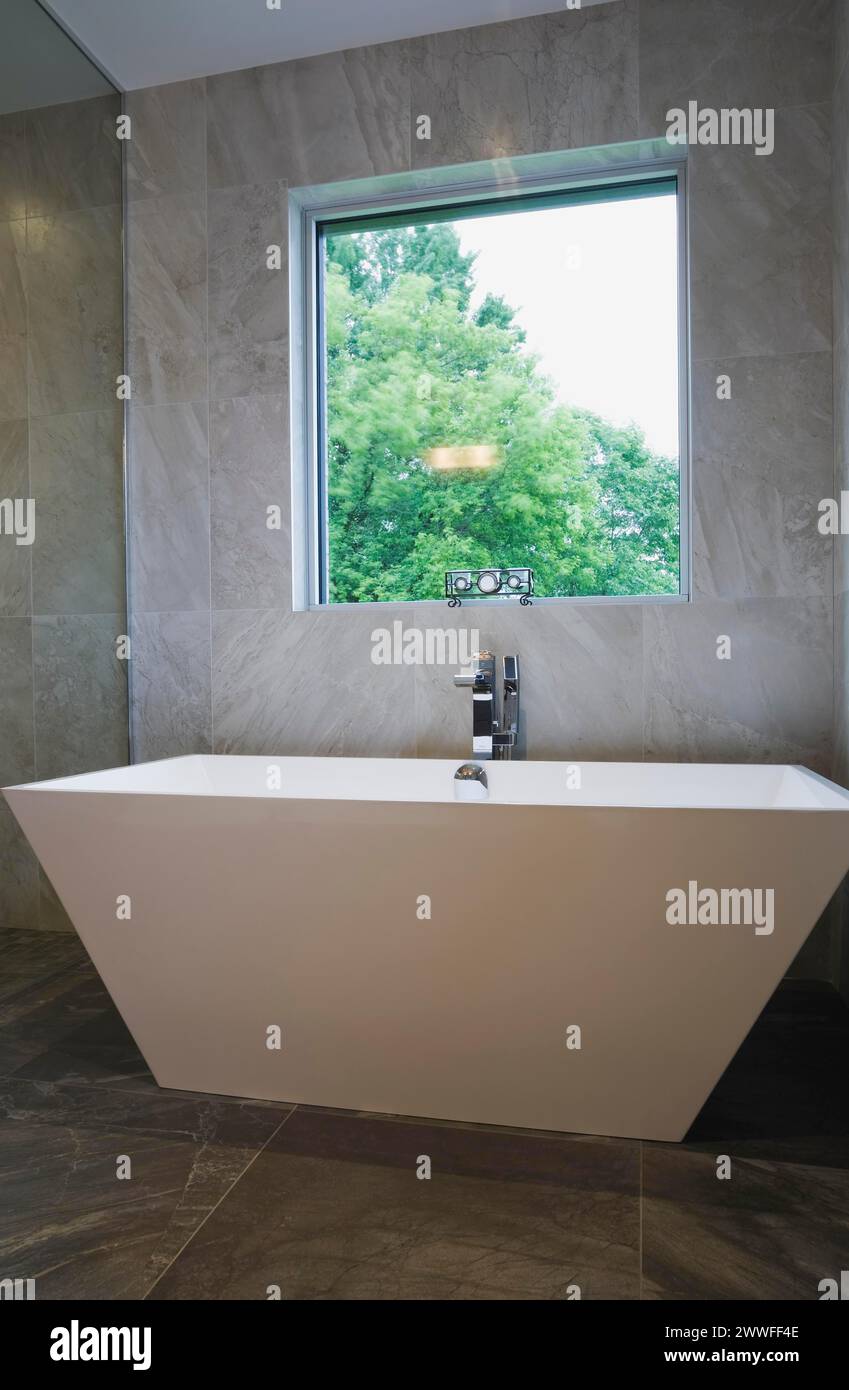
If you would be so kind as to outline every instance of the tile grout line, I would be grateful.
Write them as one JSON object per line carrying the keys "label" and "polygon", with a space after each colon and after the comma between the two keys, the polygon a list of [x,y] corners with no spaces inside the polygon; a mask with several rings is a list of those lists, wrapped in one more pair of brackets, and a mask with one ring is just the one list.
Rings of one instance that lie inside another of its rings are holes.
{"label": "tile grout line", "polygon": [[272,1141],[296,1111],[298,1105],[292,1105],[291,1109],[283,1118],[264,1143],[256,1152],[243,1169],[186,1240],[166,1267],[157,1277],[142,1296],[142,1301],[148,1299],[155,1288],[170,1270],[221,1205],[229,1196]]}
{"label": "tile grout line", "polygon": [[800,348],[784,351],[774,351],[760,350],[752,352],[734,352],[730,353],[716,352],[692,358],[691,365],[695,367],[715,363],[757,360],[771,361],[775,359],[820,357],[833,356],[833,343],[831,340],[826,347],[816,347]]}
{"label": "tile grout line", "polygon": [[693,365],[703,365],[717,363],[763,359],[770,361],[776,358],[803,358],[832,356],[832,345],[822,348],[802,348],[783,351],[767,351],[719,353],[693,358]]}

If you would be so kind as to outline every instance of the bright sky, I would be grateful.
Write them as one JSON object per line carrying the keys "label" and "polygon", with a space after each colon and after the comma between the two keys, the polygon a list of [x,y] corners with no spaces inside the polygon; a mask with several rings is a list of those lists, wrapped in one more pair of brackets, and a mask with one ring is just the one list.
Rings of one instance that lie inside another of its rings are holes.
{"label": "bright sky", "polygon": [[517,310],[517,320],[526,331],[528,349],[539,355],[541,368],[553,380],[561,401],[590,409],[616,424],[638,423],[653,451],[678,457],[676,200],[672,195],[532,211],[455,222],[463,251],[477,250],[475,305],[489,292],[500,295]]}

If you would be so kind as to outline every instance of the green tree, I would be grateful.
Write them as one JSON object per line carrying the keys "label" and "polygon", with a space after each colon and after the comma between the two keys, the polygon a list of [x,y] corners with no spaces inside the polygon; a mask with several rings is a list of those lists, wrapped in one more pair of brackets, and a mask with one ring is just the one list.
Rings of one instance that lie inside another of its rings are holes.
{"label": "green tree", "polygon": [[677,592],[679,585],[679,462],[648,451],[642,433],[634,426],[619,429],[586,412],[578,412],[587,424],[596,453],[594,465],[599,490],[598,517],[605,529],[609,559],[605,571],[600,576],[601,592],[621,595],[660,592]]}
{"label": "green tree", "polygon": [[[649,453],[637,429],[617,430],[592,415],[560,405],[504,299],[489,295],[473,312],[474,256],[462,253],[457,235],[449,223],[328,236],[325,274],[330,595],[333,602],[442,597],[445,569],[507,564],[533,567],[539,595],[664,592],[677,590],[677,468]],[[439,472],[430,460],[434,449],[484,444],[499,462],[487,469]]]}

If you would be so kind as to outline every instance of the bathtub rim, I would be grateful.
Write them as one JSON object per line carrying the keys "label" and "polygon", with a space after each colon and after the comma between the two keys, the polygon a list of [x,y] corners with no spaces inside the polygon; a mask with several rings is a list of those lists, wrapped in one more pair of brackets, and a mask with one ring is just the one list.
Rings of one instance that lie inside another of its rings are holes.
{"label": "bathtub rim", "polygon": [[[665,810],[783,812],[849,812],[849,790],[804,765],[788,763],[660,762],[587,759],[544,759],[486,765],[491,780],[511,777],[510,769],[522,769],[515,775],[531,779],[533,769],[619,769],[649,783],[654,772],[660,780],[671,772],[683,784],[677,793],[674,785],[665,793],[661,787],[650,797],[644,789],[635,797],[603,793],[603,799],[587,799],[581,790],[574,794],[564,790],[558,799],[544,795],[505,796],[497,793],[482,801],[458,802],[453,793],[453,773],[464,759],[321,755],[192,753],[67,776],[8,785],[0,788],[10,805],[17,794],[43,793],[111,795],[141,797],[157,796],[235,801],[332,802],[351,804],[508,806],[598,810]],[[364,796],[356,785],[341,789],[278,789],[261,786],[225,788],[212,782],[209,766],[213,764],[295,764],[304,773],[307,764],[357,766],[375,765],[380,771],[440,766],[445,774],[437,796],[427,787],[404,786],[400,771],[397,786],[383,785]],[[700,793],[687,778],[708,782],[711,772],[753,779],[768,773],[780,793],[789,773],[800,789],[797,801],[758,795],[756,785],[749,800],[707,800],[708,787]],[[200,771],[205,781],[184,782],[155,778],[145,784],[147,774],[168,768]]]}

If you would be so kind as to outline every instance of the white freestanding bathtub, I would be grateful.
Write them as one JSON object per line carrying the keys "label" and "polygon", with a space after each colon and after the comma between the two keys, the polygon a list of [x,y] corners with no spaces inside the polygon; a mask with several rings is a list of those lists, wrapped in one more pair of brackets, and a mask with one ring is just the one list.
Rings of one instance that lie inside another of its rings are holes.
{"label": "white freestanding bathtub", "polygon": [[668,1140],[680,1140],[849,867],[849,793],[804,770],[790,767],[527,762],[489,763],[490,800],[471,804],[454,801],[454,761],[195,756],[8,789],[6,795],[159,1084],[169,1088],[473,1122]]}

